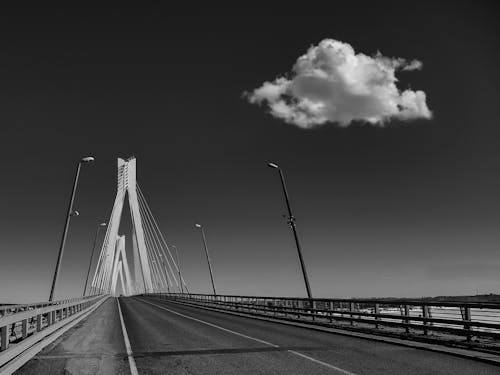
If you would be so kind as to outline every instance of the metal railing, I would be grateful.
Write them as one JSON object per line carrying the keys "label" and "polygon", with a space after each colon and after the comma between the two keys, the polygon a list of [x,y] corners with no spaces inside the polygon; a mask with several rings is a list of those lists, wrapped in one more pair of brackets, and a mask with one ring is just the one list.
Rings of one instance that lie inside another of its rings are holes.
{"label": "metal railing", "polygon": [[361,330],[365,329],[381,333],[415,337],[419,336],[447,341],[461,341],[471,345],[484,344],[489,347],[498,345],[500,350],[500,303],[469,303],[402,300],[346,299],[319,299],[275,297],[166,293],[147,294],[147,295],[199,306],[204,306],[252,315],[338,328]]}
{"label": "metal railing", "polygon": [[106,296],[107,295],[96,295],[80,298],[76,298],[50,302],[44,302],[20,305],[0,305],[0,358],[2,357],[2,353],[6,351],[12,343],[18,343],[29,337],[36,335],[55,324],[86,310]]}

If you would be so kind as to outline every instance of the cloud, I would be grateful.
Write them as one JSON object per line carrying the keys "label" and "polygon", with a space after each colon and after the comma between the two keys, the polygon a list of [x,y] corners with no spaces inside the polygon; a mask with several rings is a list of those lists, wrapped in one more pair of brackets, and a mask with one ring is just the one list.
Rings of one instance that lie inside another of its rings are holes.
{"label": "cloud", "polygon": [[259,88],[244,94],[250,103],[267,105],[272,115],[285,121],[303,128],[309,128],[327,123],[335,123],[341,126],[348,126],[354,121],[358,121],[381,125],[392,119],[409,120],[422,118],[430,119],[432,114],[427,105],[425,92],[407,89],[401,92],[397,87],[396,71],[410,71],[422,69],[422,62],[415,60],[409,62],[402,58],[388,58],[379,53],[372,57],[360,53],[356,54],[351,45],[332,39],[325,39],[316,46],[312,46],[305,54],[297,59],[289,78],[279,77],[271,82],[264,82]]}

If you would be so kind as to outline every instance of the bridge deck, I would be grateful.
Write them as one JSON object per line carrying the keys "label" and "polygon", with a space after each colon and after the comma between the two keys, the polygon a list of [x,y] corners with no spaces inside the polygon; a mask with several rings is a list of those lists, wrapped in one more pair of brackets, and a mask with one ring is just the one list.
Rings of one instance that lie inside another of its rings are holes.
{"label": "bridge deck", "polygon": [[[447,355],[350,337],[342,336],[200,309],[154,299],[134,297],[120,299],[124,321],[139,374],[350,374],[499,374],[499,368],[495,366]],[[19,370],[19,374],[33,374],[64,373],[64,368],[70,373],[87,373],[126,374],[130,373],[115,299],[110,299],[85,321],[72,329]]]}

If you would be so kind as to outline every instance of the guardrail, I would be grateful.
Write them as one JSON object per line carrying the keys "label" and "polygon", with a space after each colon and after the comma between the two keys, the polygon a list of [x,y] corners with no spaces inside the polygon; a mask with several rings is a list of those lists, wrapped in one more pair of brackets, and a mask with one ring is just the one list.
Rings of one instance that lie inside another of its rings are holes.
{"label": "guardrail", "polygon": [[50,327],[88,309],[103,298],[107,296],[104,295],[96,295],[86,297],[63,300],[59,301],[35,303],[22,305],[0,305],[0,366],[2,357],[12,343],[18,343],[29,337],[42,333]]}
{"label": "guardrail", "polygon": [[464,341],[470,345],[475,344],[497,345],[500,350],[500,303],[471,303],[399,300],[347,299],[318,299],[274,297],[166,293],[147,294],[147,295],[200,306],[205,306],[259,316],[318,325],[349,329],[367,329],[388,334],[419,336],[450,341]]}

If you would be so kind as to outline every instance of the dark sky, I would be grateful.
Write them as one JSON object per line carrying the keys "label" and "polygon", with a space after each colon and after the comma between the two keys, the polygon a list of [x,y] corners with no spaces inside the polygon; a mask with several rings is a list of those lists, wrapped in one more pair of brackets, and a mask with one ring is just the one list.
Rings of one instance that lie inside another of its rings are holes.
{"label": "dark sky", "polygon": [[[137,156],[140,184],[167,239],[180,248],[182,267],[191,291],[210,292],[210,287],[200,234],[193,226],[197,220],[205,225],[217,286],[221,293],[305,296],[292,235],[281,215],[286,213],[277,174],[265,164],[276,160],[285,172],[314,295],[319,296],[349,297],[442,295],[500,291],[500,129],[499,124],[500,44],[499,9],[494,2],[397,2],[333,2],[295,9],[236,7],[175,10],[171,8],[75,9],[2,9],[0,13],[0,175],[0,302],[47,300],[76,163],[81,156],[94,155],[97,161],[82,170],[75,206],[82,215],[72,220],[57,293],[57,298],[78,295],[82,287],[96,224],[109,219],[116,187],[116,157]],[[241,94],[290,71],[297,58],[326,37],[339,40],[370,56],[380,51],[386,56],[422,60],[422,71],[400,73],[399,87],[424,90],[434,119],[408,122],[394,121],[381,128],[359,123],[343,128],[330,124],[305,131],[270,116],[264,107],[249,104]],[[125,217],[122,232],[130,238],[129,218]]]}

